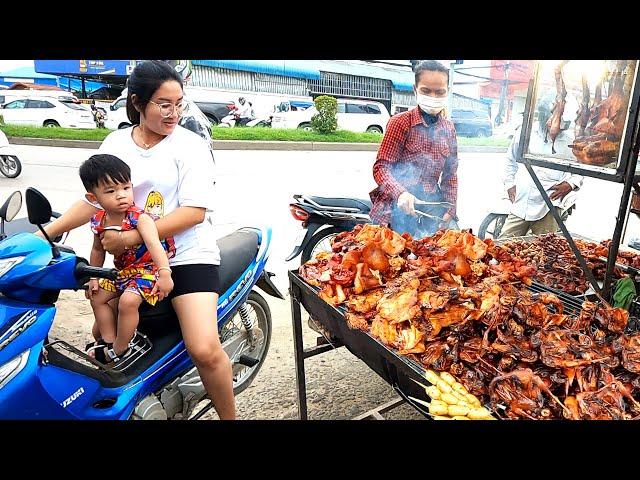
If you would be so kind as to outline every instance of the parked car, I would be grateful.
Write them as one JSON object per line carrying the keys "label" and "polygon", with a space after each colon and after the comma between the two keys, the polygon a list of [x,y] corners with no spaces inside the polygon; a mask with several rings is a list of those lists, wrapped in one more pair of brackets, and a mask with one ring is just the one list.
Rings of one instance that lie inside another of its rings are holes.
{"label": "parked car", "polygon": [[[181,120],[179,124],[210,140],[210,125],[209,120],[194,102],[186,99],[188,107],[187,111]],[[105,122],[105,127],[112,130],[126,128],[130,127],[131,125],[126,112],[126,102],[127,88],[117,100],[110,105]],[[207,128],[207,132],[202,131],[203,128]]]}
{"label": "parked car", "polygon": [[[337,106],[338,107],[337,118],[338,128],[340,129],[358,132],[384,133],[388,121],[390,117],[387,109],[382,103],[371,101],[366,101],[346,99],[337,99]],[[272,124],[272,128],[299,128],[307,130],[311,130],[311,118],[318,112],[314,105],[309,108],[301,110],[281,112],[276,112],[273,117]]]}
{"label": "parked car", "polygon": [[92,113],[86,106],[73,102],[62,102],[56,99],[48,97],[35,97],[27,96],[27,97],[11,101],[2,106],[2,115],[7,124],[34,125],[48,127],[57,127],[95,129],[96,125]]}
{"label": "parked car", "polygon": [[111,100],[116,99],[119,97],[123,87],[109,86],[104,86],[92,91],[91,93],[87,94],[87,98],[91,99],[100,100]]}
{"label": "parked car", "polygon": [[522,116],[517,114],[517,117],[511,120],[493,128],[492,136],[497,138],[501,138],[511,140],[513,137],[516,130],[522,123]]}
{"label": "parked car", "polygon": [[227,102],[221,101],[222,102],[210,101],[193,101],[200,109],[213,125],[219,124],[222,119],[228,115],[235,103],[231,100]]}
{"label": "parked car", "polygon": [[492,127],[492,123],[488,112],[479,110],[464,110],[460,109],[452,111],[452,118],[457,134],[462,136],[481,137],[487,137],[491,136],[493,131]]}
{"label": "parked car", "polygon": [[105,127],[114,130],[131,126],[126,111],[126,96],[121,96],[109,106],[109,112],[107,112],[107,117],[105,121]]}
{"label": "parked car", "polygon": [[72,94],[72,93],[60,90],[36,90],[14,89],[6,89],[0,91],[0,105],[8,103],[13,100],[23,98],[33,98],[35,97],[40,98],[44,97],[48,98],[52,98],[63,101],[69,101],[79,103],[78,98]]}

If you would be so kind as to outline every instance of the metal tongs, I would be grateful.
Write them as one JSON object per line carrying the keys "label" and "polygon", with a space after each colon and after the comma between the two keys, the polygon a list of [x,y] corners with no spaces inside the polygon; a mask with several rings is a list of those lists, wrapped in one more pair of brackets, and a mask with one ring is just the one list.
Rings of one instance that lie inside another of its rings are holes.
{"label": "metal tongs", "polygon": [[[416,198],[414,202],[417,205],[438,206],[449,207],[447,208],[453,207],[453,203],[442,201],[437,201],[433,202],[429,201],[424,201]],[[444,219],[438,216],[432,215],[421,211],[417,209],[414,209],[415,212],[420,215],[434,220],[442,221]]]}

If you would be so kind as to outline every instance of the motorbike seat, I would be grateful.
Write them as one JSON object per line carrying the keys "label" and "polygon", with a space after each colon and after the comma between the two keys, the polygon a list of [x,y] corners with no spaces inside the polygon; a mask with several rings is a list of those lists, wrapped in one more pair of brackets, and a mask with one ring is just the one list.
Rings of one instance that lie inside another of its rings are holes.
{"label": "motorbike seat", "polygon": [[219,268],[220,292],[221,295],[233,285],[255,258],[258,250],[258,236],[255,232],[239,230],[217,240],[221,256],[221,264]]}
{"label": "motorbike seat", "polygon": [[367,214],[370,212],[372,206],[372,202],[364,199],[346,198],[325,197],[309,196],[308,198],[314,202],[325,207],[330,207],[353,208],[359,209],[358,213]]}

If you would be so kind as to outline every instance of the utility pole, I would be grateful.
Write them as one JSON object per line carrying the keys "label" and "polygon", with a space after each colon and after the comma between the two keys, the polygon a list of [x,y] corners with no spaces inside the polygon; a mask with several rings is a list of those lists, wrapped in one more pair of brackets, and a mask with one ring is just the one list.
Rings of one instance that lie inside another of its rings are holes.
{"label": "utility pole", "polygon": [[495,120],[496,125],[498,126],[502,124],[504,120],[508,91],[509,82],[508,78],[510,65],[510,61],[507,60],[503,67],[503,83],[500,98],[498,113]]}
{"label": "utility pole", "polygon": [[452,92],[454,82],[455,68],[457,64],[463,64],[464,60],[453,60],[450,64],[449,76],[448,89],[448,105],[447,109],[450,117],[451,118],[453,114],[453,90]]}

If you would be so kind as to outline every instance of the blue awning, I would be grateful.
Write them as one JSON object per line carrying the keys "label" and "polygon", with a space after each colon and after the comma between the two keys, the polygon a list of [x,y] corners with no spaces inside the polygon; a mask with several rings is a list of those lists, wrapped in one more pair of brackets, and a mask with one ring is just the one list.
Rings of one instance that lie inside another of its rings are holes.
{"label": "blue awning", "polygon": [[245,71],[313,80],[320,80],[320,71],[378,78],[391,81],[396,90],[413,90],[414,76],[411,71],[404,72],[383,68],[378,66],[321,60],[193,60],[194,65]]}
{"label": "blue awning", "polygon": [[193,60],[193,65],[197,65],[218,68],[222,68],[268,74],[308,79],[320,79],[320,71],[311,64],[314,62],[304,61],[276,60]]}

